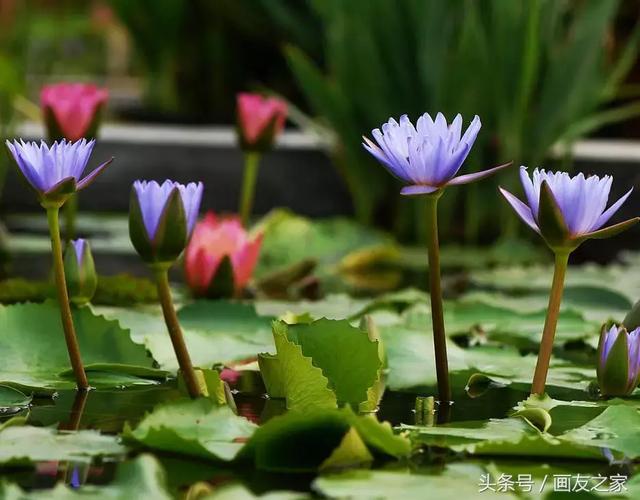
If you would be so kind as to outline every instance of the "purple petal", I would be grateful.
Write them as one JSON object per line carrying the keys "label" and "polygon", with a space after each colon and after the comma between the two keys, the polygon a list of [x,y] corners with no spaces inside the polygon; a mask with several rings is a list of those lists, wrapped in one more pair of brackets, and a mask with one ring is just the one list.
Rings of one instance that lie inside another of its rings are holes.
{"label": "purple petal", "polygon": [[537,217],[538,210],[539,194],[539,189],[537,193],[536,192],[532,182],[528,175],[526,166],[521,166],[519,172],[521,181],[529,207],[534,215],[534,217]]}
{"label": "purple petal", "polygon": [[604,334],[605,336],[601,356],[601,361],[603,364],[606,360],[613,345],[617,339],[620,331],[619,327],[616,325],[614,325]]}
{"label": "purple petal", "polygon": [[112,162],[114,159],[112,156],[112,158],[103,163],[97,167],[88,175],[81,180],[78,184],[78,190],[81,190],[89,186]]}
{"label": "purple petal", "polygon": [[600,228],[607,223],[610,218],[618,211],[621,206],[627,199],[633,191],[633,187],[629,191],[618,200],[598,218],[592,230],[595,230]]}
{"label": "purple petal", "polygon": [[161,185],[154,181],[135,181],[133,185],[137,195],[142,215],[143,220],[149,239],[153,240],[158,227],[162,212],[173,190],[177,188],[177,183],[167,180]]}
{"label": "purple petal", "polygon": [[414,185],[410,186],[407,186],[401,189],[401,195],[412,195],[429,194],[433,193],[439,189],[439,187],[430,186],[426,185]]}
{"label": "purple petal", "polygon": [[363,144],[364,148],[371,154],[396,177],[406,182],[410,180],[407,176],[405,170],[401,166],[397,165],[394,161],[387,157],[383,150],[366,137],[363,136],[364,143]]}
{"label": "purple petal", "polygon": [[473,145],[481,128],[481,122],[479,116],[475,115],[474,118],[465,132],[460,141],[461,144],[468,144],[471,146]]}
{"label": "purple petal", "polygon": [[71,240],[71,244],[73,245],[75,252],[76,259],[79,267],[81,267],[86,243],[87,243],[85,239],[80,238],[76,240]]}
{"label": "purple petal", "polygon": [[187,233],[190,235],[197,220],[203,193],[203,186],[202,182],[194,183],[193,182],[186,185],[186,186],[178,184],[177,186],[180,191],[187,222]]}
{"label": "purple petal", "polygon": [[535,221],[532,213],[530,208],[520,200],[512,194],[501,187],[499,189],[501,193],[506,199],[514,209],[518,216],[528,225],[537,232],[540,233],[540,231]]}
{"label": "purple petal", "polygon": [[448,182],[448,185],[458,185],[470,183],[490,176],[499,171],[512,165],[512,162],[504,164],[487,170],[463,175],[456,177]]}
{"label": "purple petal", "polygon": [[16,140],[14,144],[7,140],[6,144],[17,164],[20,170],[29,183],[37,190],[41,192],[44,191],[44,184],[37,170],[34,170],[31,165],[23,160],[22,155],[22,147]]}

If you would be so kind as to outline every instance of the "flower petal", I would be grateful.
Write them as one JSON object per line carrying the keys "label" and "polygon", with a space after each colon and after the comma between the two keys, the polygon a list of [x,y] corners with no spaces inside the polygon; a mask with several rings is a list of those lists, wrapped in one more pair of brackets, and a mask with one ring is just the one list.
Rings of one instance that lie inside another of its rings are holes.
{"label": "flower petal", "polygon": [[103,163],[97,167],[89,174],[82,179],[77,185],[77,189],[81,190],[89,186],[106,168],[108,166],[113,162],[114,158],[113,156],[112,158]]}
{"label": "flower petal", "polygon": [[451,180],[446,184],[450,185],[460,185],[465,184],[479,180],[487,177],[492,175],[497,172],[512,165],[514,162],[510,162],[503,164],[484,171],[476,172],[459,176]]}
{"label": "flower petal", "polygon": [[413,195],[430,194],[441,189],[437,187],[425,185],[413,185],[402,188],[400,195]]}
{"label": "flower petal", "polygon": [[606,210],[598,219],[594,225],[594,229],[598,229],[602,227],[619,209],[624,202],[625,202],[632,192],[633,188],[630,189],[630,190]]}
{"label": "flower petal", "polygon": [[501,187],[498,187],[501,193],[509,203],[515,211],[518,216],[528,225],[534,230],[539,233],[541,233],[535,221],[532,213],[530,208],[524,203],[516,197],[511,193]]}

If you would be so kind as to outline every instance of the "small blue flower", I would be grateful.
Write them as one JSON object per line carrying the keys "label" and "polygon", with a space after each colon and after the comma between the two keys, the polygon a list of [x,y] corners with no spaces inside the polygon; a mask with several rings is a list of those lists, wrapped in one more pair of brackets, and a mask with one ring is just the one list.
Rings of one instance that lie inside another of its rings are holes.
{"label": "small blue flower", "polygon": [[603,227],[627,199],[633,190],[631,189],[607,209],[607,205],[613,178],[609,176],[600,177],[596,176],[585,177],[582,173],[572,177],[566,172],[548,172],[543,169],[535,169],[530,179],[526,167],[521,166],[520,175],[527,203],[521,201],[509,192],[500,187],[501,192],[521,219],[553,245],[563,244],[568,247],[576,246],[582,241],[589,238],[602,238],[612,236],[636,223],[637,218],[604,228]]}
{"label": "small blue flower", "polygon": [[65,140],[57,141],[50,147],[43,142],[25,142],[21,140],[6,141],[7,146],[24,177],[35,190],[41,198],[46,199],[48,195],[56,193],[64,186],[64,194],[69,194],[86,188],[110,164],[113,159],[108,160],[95,169],[87,177],[82,177],[95,143],[94,139],[88,142],[84,139],[72,143]]}
{"label": "small blue flower", "polygon": [[197,219],[203,192],[203,185],[201,182],[184,185],[170,180],[166,180],[161,184],[155,181],[135,181],[133,186],[138,198],[143,219],[147,234],[150,240],[154,239],[162,214],[169,199],[172,193],[175,189],[179,190],[186,218],[187,234],[191,234]]}
{"label": "small blue flower", "polygon": [[457,185],[469,183],[486,177],[511,164],[506,164],[488,170],[455,177],[469,153],[475,141],[481,126],[480,118],[476,115],[466,131],[462,135],[462,118],[459,113],[450,125],[442,113],[438,113],[435,120],[427,112],[419,118],[415,127],[406,115],[401,116],[399,122],[392,118],[379,129],[374,129],[371,133],[377,144],[363,136],[363,146],[395,176],[409,185],[400,190],[402,195],[428,194],[433,193],[448,185]]}

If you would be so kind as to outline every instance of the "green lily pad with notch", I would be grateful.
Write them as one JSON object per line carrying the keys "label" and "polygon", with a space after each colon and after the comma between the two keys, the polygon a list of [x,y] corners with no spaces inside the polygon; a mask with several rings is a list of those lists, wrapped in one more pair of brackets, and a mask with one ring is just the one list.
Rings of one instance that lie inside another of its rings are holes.
{"label": "green lily pad with notch", "polygon": [[227,406],[220,406],[206,397],[195,400],[182,399],[159,405],[150,413],[145,416],[135,428],[126,425],[122,435],[127,442],[149,449],[187,455],[215,461],[230,461],[234,459],[246,441],[255,431],[257,426],[246,419],[237,415]]}
{"label": "green lily pad with notch", "polygon": [[273,418],[258,429],[238,456],[238,460],[252,462],[257,469],[278,472],[305,472],[370,463],[376,457],[390,457],[399,458],[408,456],[411,450],[410,442],[403,435],[395,435],[390,425],[385,422],[379,422],[374,415],[357,416],[349,407],[338,409],[319,409],[302,412],[294,410]]}
{"label": "green lily pad with notch", "polygon": [[89,462],[96,457],[122,458],[127,453],[127,448],[122,445],[116,436],[105,435],[93,430],[86,430],[71,432],[59,431],[51,427],[37,427],[22,425],[10,425],[0,429],[0,463],[6,466],[21,466],[40,461],[58,461]]}
{"label": "green lily pad with notch", "polygon": [[[0,350],[4,356],[4,361],[0,367],[0,383],[39,393],[50,393],[56,390],[76,387],[70,368],[58,306],[51,301],[40,304],[20,304],[0,307]],[[73,311],[75,329],[89,382],[92,386],[102,388],[133,385],[156,384],[158,379],[166,378],[167,373],[155,368],[154,361],[144,347],[133,342],[126,331],[116,322],[94,314],[87,307]]]}
{"label": "green lily pad with notch", "polygon": [[106,485],[85,484],[79,488],[73,488],[63,483],[58,483],[53,489],[45,490],[25,491],[17,485],[0,481],[0,497],[6,500],[63,500],[76,499],[99,500],[107,498],[119,499],[142,498],[148,498],[156,500],[170,500],[174,497],[168,491],[165,471],[155,457],[147,454],[143,454],[130,461],[124,462],[118,465],[113,481]]}
{"label": "green lily pad with notch", "polygon": [[[311,323],[291,325],[282,322],[273,322],[273,332],[280,369],[267,374],[281,377],[281,383],[289,409],[306,410],[312,408],[333,408],[347,404],[356,409],[367,411],[374,411],[382,392],[377,383],[381,377],[382,362],[379,349],[379,342],[370,339],[367,332],[351,325],[346,319],[341,321],[321,319]],[[277,383],[267,377],[266,386],[277,386]]]}

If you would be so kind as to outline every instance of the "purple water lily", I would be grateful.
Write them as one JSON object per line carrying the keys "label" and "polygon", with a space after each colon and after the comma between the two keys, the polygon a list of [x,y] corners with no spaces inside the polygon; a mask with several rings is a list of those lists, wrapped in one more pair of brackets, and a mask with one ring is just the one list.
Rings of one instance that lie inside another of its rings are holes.
{"label": "purple water lily", "polygon": [[526,167],[522,166],[519,171],[527,202],[526,204],[504,189],[500,187],[501,192],[514,209],[519,217],[528,225],[537,232],[542,234],[540,226],[540,198],[543,185],[547,185],[559,210],[564,225],[570,239],[574,239],[582,237],[598,237],[611,235],[609,231],[619,225],[601,229],[617,211],[630,195],[634,188],[630,190],[607,209],[606,207],[613,179],[609,176],[600,177],[596,176],[585,177],[582,173],[572,177],[566,172],[548,172],[543,169],[535,169],[530,179]]}
{"label": "purple water lily", "polygon": [[632,393],[638,385],[640,376],[640,327],[629,332],[622,326],[614,325],[609,328],[604,327],[601,334],[598,352],[598,363],[597,374],[602,393],[606,395],[627,395]]}
{"label": "purple water lily", "polygon": [[166,180],[161,184],[155,181],[135,181],[133,185],[137,196],[145,228],[149,239],[153,240],[155,236],[160,220],[162,214],[172,192],[177,188],[180,193],[187,224],[187,234],[191,234],[197,219],[203,192],[203,184],[192,182],[186,185],[181,184],[170,180]]}
{"label": "purple water lily", "polygon": [[87,177],[82,177],[95,144],[94,140],[89,141],[83,139],[75,142],[70,142],[63,140],[54,142],[49,148],[45,142],[25,142],[21,140],[6,141],[7,146],[23,175],[32,187],[41,195],[46,195],[57,190],[63,184],[71,182],[70,192],[82,190],[88,186],[110,164],[113,159],[108,160],[95,169]]}
{"label": "purple water lily", "polygon": [[409,185],[400,190],[402,195],[416,195],[433,193],[448,185],[457,185],[469,183],[491,175],[497,171],[510,165],[506,164],[488,170],[455,177],[469,153],[482,125],[477,115],[462,135],[462,117],[459,113],[450,125],[442,113],[438,113],[435,120],[426,112],[419,118],[415,127],[406,115],[401,116],[399,122],[392,118],[379,129],[373,129],[372,135],[378,145],[363,135],[363,146],[395,176]]}

